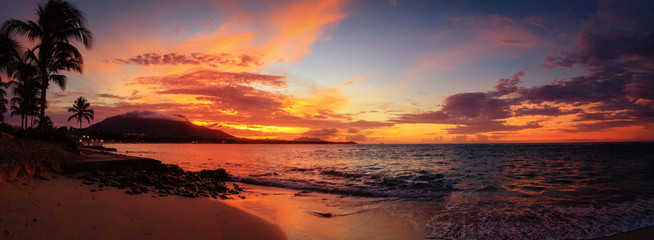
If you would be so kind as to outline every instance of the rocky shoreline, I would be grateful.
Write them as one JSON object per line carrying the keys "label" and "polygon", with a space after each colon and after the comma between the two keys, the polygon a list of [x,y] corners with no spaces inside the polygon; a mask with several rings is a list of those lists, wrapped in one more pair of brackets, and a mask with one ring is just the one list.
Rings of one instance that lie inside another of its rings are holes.
{"label": "rocky shoreline", "polygon": [[125,194],[133,195],[151,192],[161,197],[173,195],[177,195],[190,198],[207,197],[225,199],[233,199],[233,197],[244,198],[246,197],[238,195],[244,190],[234,182],[231,186],[225,183],[231,179],[224,169],[208,170],[203,170],[199,172],[194,172],[186,171],[175,165],[169,165],[158,163],[148,164],[147,167],[130,164],[122,164],[118,163],[110,166],[68,173],[64,174],[70,177],[82,180],[82,184],[87,185],[95,185],[97,188],[91,191],[102,191],[106,187],[112,187],[120,189],[126,189]]}

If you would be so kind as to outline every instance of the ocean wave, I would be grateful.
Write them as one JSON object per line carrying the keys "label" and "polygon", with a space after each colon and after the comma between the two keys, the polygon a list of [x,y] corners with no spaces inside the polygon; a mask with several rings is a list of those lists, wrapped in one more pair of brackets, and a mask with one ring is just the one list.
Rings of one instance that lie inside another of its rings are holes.
{"label": "ocean wave", "polygon": [[462,239],[588,239],[608,236],[620,232],[624,232],[654,225],[654,199],[641,200],[632,202],[618,203],[607,203],[602,205],[576,206],[558,206],[530,203],[499,203],[490,205],[486,204],[450,204],[439,214],[433,217],[427,225],[427,238]]}
{"label": "ocean wave", "polygon": [[320,192],[354,196],[377,197],[392,197],[405,198],[434,199],[441,198],[446,196],[454,189],[449,186],[440,182],[434,185],[429,185],[425,183],[409,183],[403,182],[400,188],[397,181],[392,181],[391,187],[373,186],[367,186],[351,184],[339,184],[323,181],[312,182],[293,179],[264,178],[258,177],[233,177],[233,181],[241,182],[249,184],[287,188],[301,190],[308,190]]}

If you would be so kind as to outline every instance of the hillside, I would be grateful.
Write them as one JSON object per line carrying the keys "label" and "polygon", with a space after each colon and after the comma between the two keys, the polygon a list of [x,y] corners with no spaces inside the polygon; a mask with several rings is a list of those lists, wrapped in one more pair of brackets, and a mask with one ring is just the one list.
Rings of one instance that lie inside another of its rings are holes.
{"label": "hillside", "polygon": [[183,139],[196,138],[218,140],[230,140],[235,139],[235,137],[222,131],[196,125],[192,123],[180,116],[168,116],[162,117],[162,115],[151,112],[130,112],[125,114],[114,116],[92,125],[86,128],[87,132],[98,132],[112,134],[119,134],[133,136],[140,136],[154,138],[166,138]]}

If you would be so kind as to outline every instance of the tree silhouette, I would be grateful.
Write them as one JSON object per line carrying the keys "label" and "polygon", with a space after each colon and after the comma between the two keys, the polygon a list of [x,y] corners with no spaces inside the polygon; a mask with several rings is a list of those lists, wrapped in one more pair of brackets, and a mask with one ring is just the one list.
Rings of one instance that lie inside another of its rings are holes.
{"label": "tree silhouette", "polygon": [[6,84],[1,82],[0,83],[0,122],[4,122],[4,113],[7,112],[7,103],[8,103],[5,97],[6,93],[6,91],[2,88],[6,88]]}
{"label": "tree silhouette", "polygon": [[[6,31],[0,31],[0,72],[4,71],[6,72],[11,65],[17,60],[19,53],[20,46],[16,41],[11,38],[10,34]],[[2,83],[2,79],[0,79],[0,83]]]}
{"label": "tree silhouette", "polygon": [[[18,55],[19,44],[14,40],[10,36],[7,31],[0,31],[0,72],[6,72],[8,75],[10,66],[16,62]],[[0,77],[0,122],[4,122],[4,114],[7,110],[7,105],[8,101],[5,99],[6,93],[5,89],[9,86],[1,81],[3,80]]]}
{"label": "tree silhouette", "polygon": [[[31,50],[27,50],[20,60],[14,63],[10,68],[11,77],[15,80],[10,82],[13,87],[14,98],[11,99],[12,107],[12,116],[18,115],[21,116],[21,127],[26,129],[28,125],[28,121],[33,123],[33,116],[37,114],[38,109],[39,82],[39,73],[35,55]],[[29,120],[31,116],[32,121]]]}
{"label": "tree silhouette", "polygon": [[[29,39],[36,42],[34,50],[38,50],[38,65],[41,79],[40,84],[41,90],[40,119],[45,120],[46,94],[50,81],[55,82],[63,90],[65,90],[66,82],[66,76],[58,74],[61,71],[75,71],[81,73],[83,65],[83,59],[81,54],[76,47],[70,44],[71,41],[76,40],[82,42],[88,49],[91,46],[92,36],[91,32],[85,27],[86,23],[85,16],[77,7],[70,3],[60,0],[49,0],[47,3],[38,5],[37,12],[37,22],[29,21],[25,22],[14,19],[7,20],[3,26],[3,31],[10,33],[18,33],[26,35]],[[45,130],[45,124],[41,124],[41,129]]]}
{"label": "tree silhouette", "polygon": [[85,98],[84,98],[80,96],[79,98],[74,101],[73,107],[68,109],[68,113],[69,112],[75,113],[69,117],[68,120],[69,121],[74,118],[78,121],[80,125],[80,130],[82,127],[82,119],[86,119],[90,125],[90,120],[94,118],[94,111],[91,109],[89,109],[90,105]]}
{"label": "tree silhouette", "polygon": [[48,116],[44,117],[45,121],[41,121],[41,119],[37,119],[35,122],[39,128],[44,129],[52,129],[54,126],[52,121],[50,117]]}

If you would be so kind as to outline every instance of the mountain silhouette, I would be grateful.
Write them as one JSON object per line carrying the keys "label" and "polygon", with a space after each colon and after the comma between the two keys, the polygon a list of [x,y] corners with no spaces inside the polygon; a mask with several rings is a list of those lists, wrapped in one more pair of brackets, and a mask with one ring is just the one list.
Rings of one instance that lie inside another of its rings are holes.
{"label": "mountain silhouette", "polygon": [[178,115],[171,115],[158,113],[147,111],[136,111],[110,117],[85,129],[90,132],[99,132],[119,134],[126,134],[141,135],[153,137],[159,137],[185,139],[190,138],[203,138],[219,140],[227,140],[236,139],[236,137],[219,130],[210,129],[206,127],[195,125],[183,117]]}

